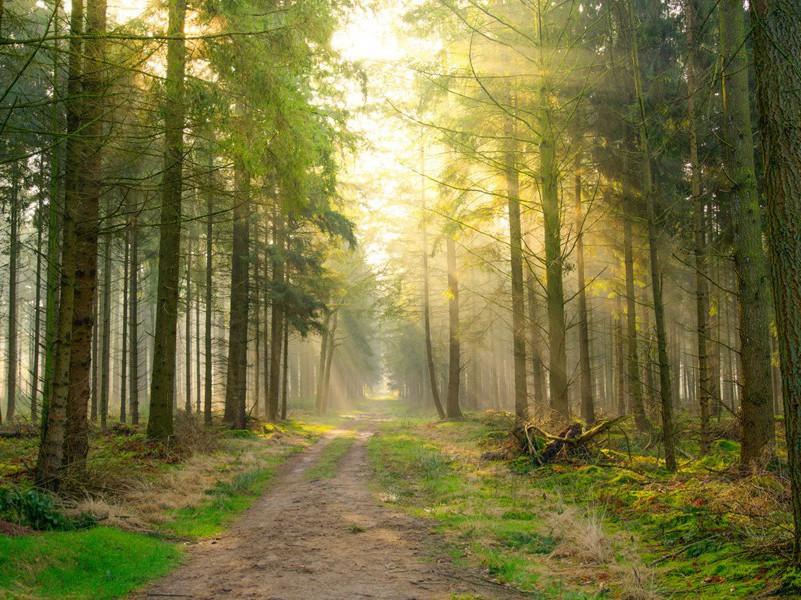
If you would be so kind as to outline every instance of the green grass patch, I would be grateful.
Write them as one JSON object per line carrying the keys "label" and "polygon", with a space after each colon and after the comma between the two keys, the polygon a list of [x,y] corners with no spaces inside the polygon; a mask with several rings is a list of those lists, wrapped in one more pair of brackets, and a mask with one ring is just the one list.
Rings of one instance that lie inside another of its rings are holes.
{"label": "green grass patch", "polygon": [[[479,453],[500,443],[508,432],[508,421],[486,419],[434,424],[408,421],[387,424],[368,446],[376,478],[386,498],[417,515],[436,518],[454,557],[476,561],[497,579],[545,597],[597,597],[585,587],[594,576],[609,570],[606,564],[572,579],[570,570],[580,572],[581,558],[573,570],[569,554],[562,560],[560,544],[566,533],[551,530],[564,510],[576,511],[576,519],[599,523],[609,544],[616,544],[611,552],[618,580],[608,579],[614,593],[620,593],[633,568],[648,571],[647,588],[664,595],[687,594],[710,599],[753,596],[778,584],[785,567],[781,558],[759,549],[772,546],[770,541],[785,539],[790,515],[781,503],[786,494],[781,481],[769,474],[733,479],[725,474],[737,461],[739,443],[724,439],[716,442],[710,455],[684,463],[678,476],[665,472],[646,440],[630,435],[631,460],[625,468],[591,465],[555,465],[539,468],[524,458],[504,464],[478,461]],[[567,570],[558,578],[541,566],[544,556],[556,552],[550,563]],[[732,508],[742,506],[754,506],[753,516]],[[629,457],[626,447],[619,447],[609,454]],[[687,454],[698,453],[692,442],[685,444]]]}
{"label": "green grass patch", "polygon": [[277,455],[265,455],[263,467],[237,474],[229,483],[218,482],[216,486],[204,492],[209,498],[196,505],[175,511],[171,515],[172,519],[160,528],[162,533],[178,537],[203,538],[217,535],[265,491],[266,487],[275,475],[277,467],[291,454],[301,451],[302,447],[291,447],[288,453]]}
{"label": "green grass patch", "polygon": [[355,440],[352,436],[335,438],[326,446],[317,462],[304,473],[307,478],[312,480],[327,479],[333,478],[336,474],[341,460],[350,448]]}
{"label": "green grass patch", "polygon": [[150,536],[109,528],[99,527],[93,529],[74,532],[52,532],[23,537],[0,537],[0,589],[4,598],[44,598],[71,599],[84,598],[103,599],[123,596],[139,586],[170,571],[177,563],[181,554],[179,547]]}

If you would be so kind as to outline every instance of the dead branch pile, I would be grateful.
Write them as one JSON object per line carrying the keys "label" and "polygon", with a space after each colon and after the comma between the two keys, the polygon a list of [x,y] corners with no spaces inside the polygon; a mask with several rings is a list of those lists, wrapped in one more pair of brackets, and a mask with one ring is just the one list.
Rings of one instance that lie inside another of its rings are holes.
{"label": "dead branch pile", "polygon": [[596,442],[597,438],[622,422],[627,417],[619,417],[614,419],[603,421],[584,431],[582,424],[577,422],[568,425],[555,434],[549,432],[531,422],[516,423],[512,431],[510,441],[506,443],[501,451],[486,452],[482,457],[491,460],[514,458],[518,456],[530,456],[537,465],[549,464],[563,459],[586,458],[590,456],[589,447]]}

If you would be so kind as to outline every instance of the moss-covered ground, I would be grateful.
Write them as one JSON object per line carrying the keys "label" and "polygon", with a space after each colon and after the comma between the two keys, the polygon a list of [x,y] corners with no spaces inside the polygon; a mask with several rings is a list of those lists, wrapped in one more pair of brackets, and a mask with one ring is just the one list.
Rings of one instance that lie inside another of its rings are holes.
{"label": "moss-covered ground", "polygon": [[786,488],[781,477],[770,473],[741,476],[734,468],[739,447],[735,441],[719,440],[710,455],[701,459],[684,461],[680,474],[672,475],[660,468],[656,457],[637,453],[637,439],[630,439],[631,456],[622,461],[599,460],[536,468],[527,457],[511,461],[483,461],[481,453],[497,446],[507,436],[509,421],[497,417],[437,423],[411,419],[386,423],[368,446],[381,499],[434,521],[455,560],[479,565],[494,579],[547,598],[649,597],[745,598],[776,590],[784,570],[782,545],[787,538]]}
{"label": "moss-covered ground", "polygon": [[[56,508],[67,515],[85,511],[94,514],[102,525],[74,531],[27,531],[23,536],[0,535],[0,598],[118,598],[177,567],[188,542],[216,535],[262,493],[284,460],[319,438],[331,425],[292,421],[280,426],[258,427],[251,431],[207,431],[191,426],[171,446],[149,442],[138,428],[122,427],[92,432],[90,458],[86,472],[67,481],[63,496],[56,499]],[[34,463],[38,439],[25,437],[0,440],[0,488],[19,490],[31,489],[31,467]],[[20,516],[19,525],[29,525]]]}

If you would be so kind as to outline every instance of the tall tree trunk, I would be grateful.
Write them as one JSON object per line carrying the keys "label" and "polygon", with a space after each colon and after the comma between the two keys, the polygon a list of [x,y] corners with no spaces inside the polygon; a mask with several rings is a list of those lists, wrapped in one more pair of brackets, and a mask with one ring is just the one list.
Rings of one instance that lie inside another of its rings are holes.
{"label": "tall tree trunk", "polygon": [[625,368],[626,358],[624,350],[624,344],[623,319],[620,298],[618,295],[616,302],[615,333],[615,345],[617,384],[616,388],[617,400],[617,410],[618,416],[623,416],[627,414],[626,407],[626,373]]}
{"label": "tall tree trunk", "polygon": [[[111,360],[110,356],[111,350],[111,288],[112,278],[111,235],[106,233],[104,247],[103,285],[102,308],[103,306],[102,316],[101,376],[102,380],[100,392],[100,422],[103,429],[107,426],[111,385]],[[108,228],[110,223],[105,223]]]}
{"label": "tall tree trunk", "polygon": [[[267,420],[272,423],[278,422],[279,418],[280,368],[282,344],[283,320],[284,316],[283,293],[281,299],[272,299],[271,329],[270,338],[270,351],[269,386]],[[283,285],[285,264],[285,259],[284,255],[286,234],[283,213],[283,206],[279,206],[277,200],[274,207],[273,240],[275,251],[272,264],[272,279],[278,286]],[[323,401],[323,412],[325,407]]]}
{"label": "tall tree trunk", "polygon": [[446,419],[446,414],[441,402],[437,380],[431,335],[430,312],[430,290],[428,256],[427,225],[428,218],[426,204],[425,150],[421,143],[420,153],[421,169],[421,198],[422,220],[421,226],[422,246],[423,292],[423,319],[427,367],[432,398],[440,419]]}
{"label": "tall tree trunk", "polygon": [[139,259],[138,246],[138,213],[131,216],[129,235],[130,243],[129,305],[130,357],[130,372],[129,376],[130,390],[130,405],[131,423],[137,426],[139,422],[139,321],[138,288]]}
{"label": "tall tree trunk", "polygon": [[593,396],[589,328],[589,319],[586,294],[585,267],[583,234],[584,220],[582,202],[581,151],[579,150],[576,155],[574,180],[576,243],[576,257],[578,292],[579,359],[580,373],[580,401],[581,417],[587,425],[595,424],[595,409]]}
{"label": "tall tree trunk", "polygon": [[801,568],[801,376],[801,295],[801,235],[798,228],[801,223],[801,74],[798,68],[798,58],[801,54],[801,5],[795,0],[751,0],[750,6],[755,26],[753,35],[757,82],[757,95],[767,202],[767,223],[779,350],[782,375],[782,386],[795,533],[792,562],[796,569]]}
{"label": "tall tree trunk", "polygon": [[[128,216],[128,224],[123,239],[123,268],[122,272],[123,280],[121,335],[120,386],[119,420],[122,424],[127,422],[128,378],[128,337],[129,307],[129,279],[130,245],[130,216]],[[126,209],[130,212],[130,206]]]}
{"label": "tall tree trunk", "polygon": [[93,309],[93,314],[94,322],[92,336],[91,380],[90,387],[90,421],[96,424],[98,417],[98,399],[100,387],[98,383],[99,377],[99,358],[100,332],[99,305],[100,301],[99,294],[95,294]]}
{"label": "tall tree trunk", "polygon": [[550,376],[550,402],[551,416],[567,420],[570,416],[568,389],[566,347],[566,332],[563,283],[563,261],[561,243],[561,221],[558,191],[558,163],[556,158],[555,137],[551,121],[551,116],[546,106],[548,100],[546,90],[541,91],[539,115],[539,124],[541,136],[540,147],[540,172],[545,244],[547,305],[549,332]]}
{"label": "tall tree trunk", "polygon": [[528,420],[528,399],[526,362],[525,309],[522,250],[522,240],[519,189],[519,172],[516,164],[517,156],[517,149],[514,141],[516,133],[511,118],[506,118],[505,126],[506,147],[504,153],[504,172],[507,190],[510,245],[512,308],[512,329],[514,364],[514,395],[515,415],[518,420],[524,421]]}
{"label": "tall tree trunk", "polygon": [[246,422],[246,407],[248,348],[249,284],[249,210],[250,176],[245,169],[243,164],[238,164],[235,170],[236,190],[234,211],[230,306],[228,363],[224,421],[236,429],[244,429]]}
{"label": "tall tree trunk", "polygon": [[[60,268],[58,275],[59,285],[55,284],[57,277],[55,261],[49,262],[48,269],[49,292],[48,309],[53,311],[53,317],[49,311],[48,321],[52,319],[52,345],[50,362],[46,360],[44,400],[41,441],[35,471],[35,484],[41,488],[57,491],[60,485],[66,433],[66,420],[69,389],[69,370],[71,354],[75,288],[75,220],[78,186],[77,176],[80,163],[77,134],[81,127],[80,101],[82,84],[83,26],[84,4],[82,0],[73,0],[71,9],[66,114],[65,193],[63,210],[64,214],[61,226],[62,240],[62,252]],[[51,200],[49,235],[53,235],[56,229],[54,200],[58,195],[52,195]],[[48,243],[50,259],[58,252],[57,242],[51,237]],[[60,290],[57,314],[55,295]],[[53,183],[51,190],[58,187]]]}
{"label": "tall tree trunk", "polygon": [[769,310],[769,284],[767,262],[763,247],[761,219],[754,162],[754,147],[750,111],[750,94],[748,76],[748,59],[745,45],[744,10],[742,0],[722,0],[719,8],[721,31],[721,46],[723,51],[724,115],[727,150],[727,178],[733,183],[729,195],[734,238],[734,259],[738,290],[741,380],[741,419],[742,429],[741,462],[743,466],[762,464],[773,454],[775,442],[774,420],[770,379]]}
{"label": "tall tree trunk", "polygon": [[[263,378],[264,413],[266,416],[269,411],[269,390],[270,380],[269,376],[270,368],[270,354],[269,349],[271,328],[267,325],[272,322],[270,318],[271,302],[267,297],[266,288],[266,283],[271,277],[271,267],[268,250],[268,228],[265,226],[265,234],[263,260],[263,264],[264,274],[262,284],[264,290],[262,311],[263,333],[262,341],[263,355],[262,360]],[[316,401],[315,408],[318,415],[321,409],[319,402],[322,396],[315,396]]]}
{"label": "tall tree trunk", "polygon": [[37,213],[37,227],[35,287],[33,335],[33,349],[30,406],[32,423],[38,423],[40,361],[41,327],[41,305],[43,242],[43,235],[45,222],[44,215],[44,191],[45,187],[44,172],[44,155],[42,153],[40,163],[40,174]]}
{"label": "tall tree trunk", "polygon": [[[194,319],[195,333],[194,337],[195,347],[195,412],[199,417],[202,413],[202,397],[201,374],[201,352],[200,315],[200,302],[201,298],[200,289],[200,283],[195,284],[195,299],[194,303],[195,315]],[[199,258],[201,255],[199,235],[196,239]]]}
{"label": "tall tree trunk", "polygon": [[318,414],[322,414],[323,409],[324,375],[327,362],[327,348],[329,337],[329,327],[331,322],[332,312],[326,311],[321,338],[318,372],[315,394],[315,409]]}
{"label": "tall tree trunk", "polygon": [[[204,423],[208,426],[212,424],[213,365],[212,342],[212,332],[213,310],[212,304],[213,296],[213,266],[212,262],[213,244],[213,200],[211,191],[206,191],[206,211],[207,215],[206,226],[206,253],[205,276],[205,335],[204,339],[205,345],[204,386],[204,403],[203,407]],[[209,168],[211,173],[213,166],[213,156],[209,150]]]}
{"label": "tall tree trunk", "polygon": [[449,236],[446,241],[447,266],[449,309],[449,365],[446,407],[446,416],[450,419],[457,419],[463,417],[459,405],[460,393],[461,355],[459,294],[455,244],[453,238]]}
{"label": "tall tree trunk", "polygon": [[19,247],[18,235],[19,203],[19,167],[15,164],[12,168],[12,195],[10,205],[9,273],[7,350],[8,355],[6,387],[7,409],[6,417],[9,424],[14,421],[15,415],[17,392],[17,378],[19,367],[17,323],[18,310],[17,305],[17,286],[18,280],[17,267]]}
{"label": "tall tree trunk", "polygon": [[256,259],[254,262],[254,273],[253,280],[255,284],[254,295],[254,304],[253,309],[255,333],[254,338],[255,342],[254,355],[254,392],[253,413],[256,418],[259,418],[261,394],[261,374],[262,370],[261,355],[261,283],[259,267],[258,252],[256,252]]}
{"label": "tall tree trunk", "polygon": [[286,421],[287,414],[288,375],[289,335],[289,319],[284,319],[283,344],[283,355],[282,366],[283,370],[282,379],[281,410],[281,419]]}
{"label": "tall tree trunk", "polygon": [[675,453],[673,414],[673,402],[671,390],[670,367],[667,350],[666,330],[662,292],[662,273],[660,267],[657,240],[658,236],[656,220],[654,190],[648,134],[646,125],[645,102],[641,78],[638,43],[636,34],[632,0],[627,0],[628,24],[631,36],[630,47],[636,100],[638,105],[640,150],[642,154],[642,163],[643,193],[645,198],[650,262],[650,269],[656,329],[659,369],[662,422],[662,432],[667,470],[674,472],[677,468]]}
{"label": "tall tree trunk", "polygon": [[526,282],[528,301],[528,322],[530,342],[530,350],[534,390],[534,402],[536,411],[542,411],[546,405],[547,399],[545,388],[545,377],[540,338],[540,324],[538,311],[539,303],[536,294],[533,266],[527,260],[528,266],[526,276]]}
{"label": "tall tree trunk", "polygon": [[104,103],[106,94],[105,77],[106,64],[105,60],[106,0],[88,0],[86,6],[86,37],[82,98],[82,135],[78,154],[75,223],[75,279],[72,334],[64,459],[65,464],[83,467],[88,453],[87,411],[91,365],[91,350],[94,321],[94,305],[96,290],[98,243],[98,222],[102,180],[102,163],[104,142],[102,116],[106,109]]}
{"label": "tall tree trunk", "polygon": [[185,316],[184,331],[184,354],[185,364],[184,368],[185,374],[185,412],[190,415],[192,411],[192,361],[191,350],[192,334],[191,319],[192,305],[191,294],[192,290],[191,285],[192,251],[191,242],[187,251],[186,266]]}
{"label": "tall tree trunk", "polygon": [[[624,218],[624,259],[626,284],[627,350],[626,356],[627,368],[627,383],[630,407],[635,419],[635,425],[638,431],[643,432],[650,431],[651,427],[645,412],[642,385],[639,370],[639,358],[634,274],[633,241],[632,227],[630,214],[631,210],[627,207],[627,213]],[[624,201],[630,205],[632,199],[628,198]]]}
{"label": "tall tree trunk", "polygon": [[181,241],[181,212],[183,181],[185,107],[185,75],[186,49],[184,35],[186,0],[170,0],[169,7],[167,54],[167,66],[164,108],[165,139],[162,190],[157,298],[150,400],[150,412],[147,431],[148,438],[167,439],[173,435],[173,402],[175,386],[177,328],[179,279],[179,261]]}
{"label": "tall tree trunk", "polygon": [[693,202],[693,214],[696,297],[696,346],[698,358],[698,386],[697,393],[700,412],[700,450],[702,454],[708,453],[711,445],[709,423],[711,396],[709,356],[707,346],[707,341],[709,334],[709,315],[710,311],[707,278],[705,229],[706,231],[705,202],[702,196],[701,164],[699,159],[698,128],[696,114],[696,97],[699,91],[696,80],[696,28],[697,0],[686,0],[685,7],[688,52],[686,68],[686,74],[688,94],[688,110],[691,180],[691,190]]}
{"label": "tall tree trunk", "polygon": [[330,395],[330,378],[336,342],[336,332],[338,321],[338,310],[334,310],[332,318],[331,327],[328,337],[328,342],[326,347],[325,364],[324,368],[321,410],[322,414],[326,414],[329,407]]}

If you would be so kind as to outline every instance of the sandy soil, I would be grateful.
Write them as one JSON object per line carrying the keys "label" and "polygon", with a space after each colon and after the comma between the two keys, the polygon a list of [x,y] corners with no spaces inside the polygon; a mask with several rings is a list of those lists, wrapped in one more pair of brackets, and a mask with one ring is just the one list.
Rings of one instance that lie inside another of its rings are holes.
{"label": "sandy soil", "polygon": [[287,463],[266,493],[222,536],[202,543],[193,548],[185,565],[135,598],[257,599],[270,600],[429,599],[447,599],[456,594],[471,594],[470,598],[495,599],[516,599],[525,597],[484,579],[479,573],[467,573],[454,567],[442,554],[430,524],[402,514],[377,502],[368,486],[369,470],[365,445],[374,425],[368,422],[358,425],[357,439],[342,460],[335,478],[313,481],[303,474],[314,464],[335,433]]}

